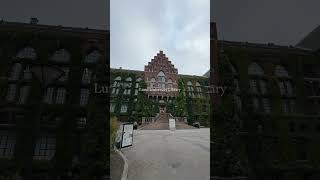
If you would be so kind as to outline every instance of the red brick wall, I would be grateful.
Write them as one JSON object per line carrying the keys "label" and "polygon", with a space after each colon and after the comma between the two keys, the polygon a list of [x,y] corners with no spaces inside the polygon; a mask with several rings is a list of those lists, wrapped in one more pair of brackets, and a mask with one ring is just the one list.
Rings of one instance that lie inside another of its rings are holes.
{"label": "red brick wall", "polygon": [[[144,70],[144,80],[148,83],[148,87],[150,87],[149,81],[153,78],[155,78],[157,82],[157,76],[160,71],[164,72],[166,80],[166,83],[170,78],[172,81],[173,88],[179,89],[178,88],[178,71],[171,62],[161,50],[145,67]],[[151,96],[159,96],[170,97],[174,97],[178,95],[178,92],[171,91],[167,92],[161,91],[150,91],[146,93]]]}

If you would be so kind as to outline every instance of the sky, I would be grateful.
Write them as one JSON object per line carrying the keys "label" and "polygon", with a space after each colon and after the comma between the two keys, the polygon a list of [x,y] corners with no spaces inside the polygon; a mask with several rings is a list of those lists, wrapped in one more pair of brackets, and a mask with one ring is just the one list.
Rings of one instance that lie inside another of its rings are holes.
{"label": "sky", "polygon": [[218,28],[218,35],[220,39],[235,41],[242,41],[262,43],[274,43],[280,45],[295,45],[310,32],[320,24],[320,1],[318,0],[239,0],[214,0],[211,4],[211,21],[216,21]]}
{"label": "sky", "polygon": [[35,17],[39,19],[39,24],[54,25],[89,28],[96,29],[100,29],[104,30],[109,29],[109,15],[108,0],[1,0],[0,11],[0,19],[7,21],[20,22],[29,23],[31,17]]}
{"label": "sky", "polygon": [[150,0],[111,0],[110,33],[111,31],[111,68],[118,68],[138,70],[143,70],[145,66],[161,49],[178,70],[178,74],[203,75],[209,69],[210,59],[210,29],[209,25],[210,19],[210,0],[184,0],[182,4],[180,0],[162,0],[158,1]]}

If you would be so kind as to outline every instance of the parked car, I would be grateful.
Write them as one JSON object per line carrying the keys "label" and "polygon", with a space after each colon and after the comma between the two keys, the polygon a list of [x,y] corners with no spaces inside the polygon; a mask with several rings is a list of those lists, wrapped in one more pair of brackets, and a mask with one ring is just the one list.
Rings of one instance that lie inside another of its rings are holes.
{"label": "parked car", "polygon": [[200,123],[198,122],[194,122],[193,125],[195,127],[200,128]]}

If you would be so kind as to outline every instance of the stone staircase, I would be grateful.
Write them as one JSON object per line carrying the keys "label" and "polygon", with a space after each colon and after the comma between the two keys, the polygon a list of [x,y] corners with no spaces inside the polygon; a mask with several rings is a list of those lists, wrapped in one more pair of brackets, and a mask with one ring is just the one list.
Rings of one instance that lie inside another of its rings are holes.
{"label": "stone staircase", "polygon": [[[145,130],[168,130],[169,128],[169,118],[175,118],[169,113],[159,113],[154,123],[148,123],[139,127],[138,129]],[[176,129],[193,129],[194,127],[187,124],[188,123],[176,121]]]}
{"label": "stone staircase", "polygon": [[195,129],[195,127],[191,126],[184,122],[177,122],[176,120],[176,129]]}

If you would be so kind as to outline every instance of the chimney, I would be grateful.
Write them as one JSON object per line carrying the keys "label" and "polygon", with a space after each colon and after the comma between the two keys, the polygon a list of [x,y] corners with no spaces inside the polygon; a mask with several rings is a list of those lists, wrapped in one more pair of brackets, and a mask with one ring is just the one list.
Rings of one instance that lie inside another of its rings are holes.
{"label": "chimney", "polygon": [[30,24],[38,24],[39,20],[37,18],[33,17],[31,17],[30,20]]}

